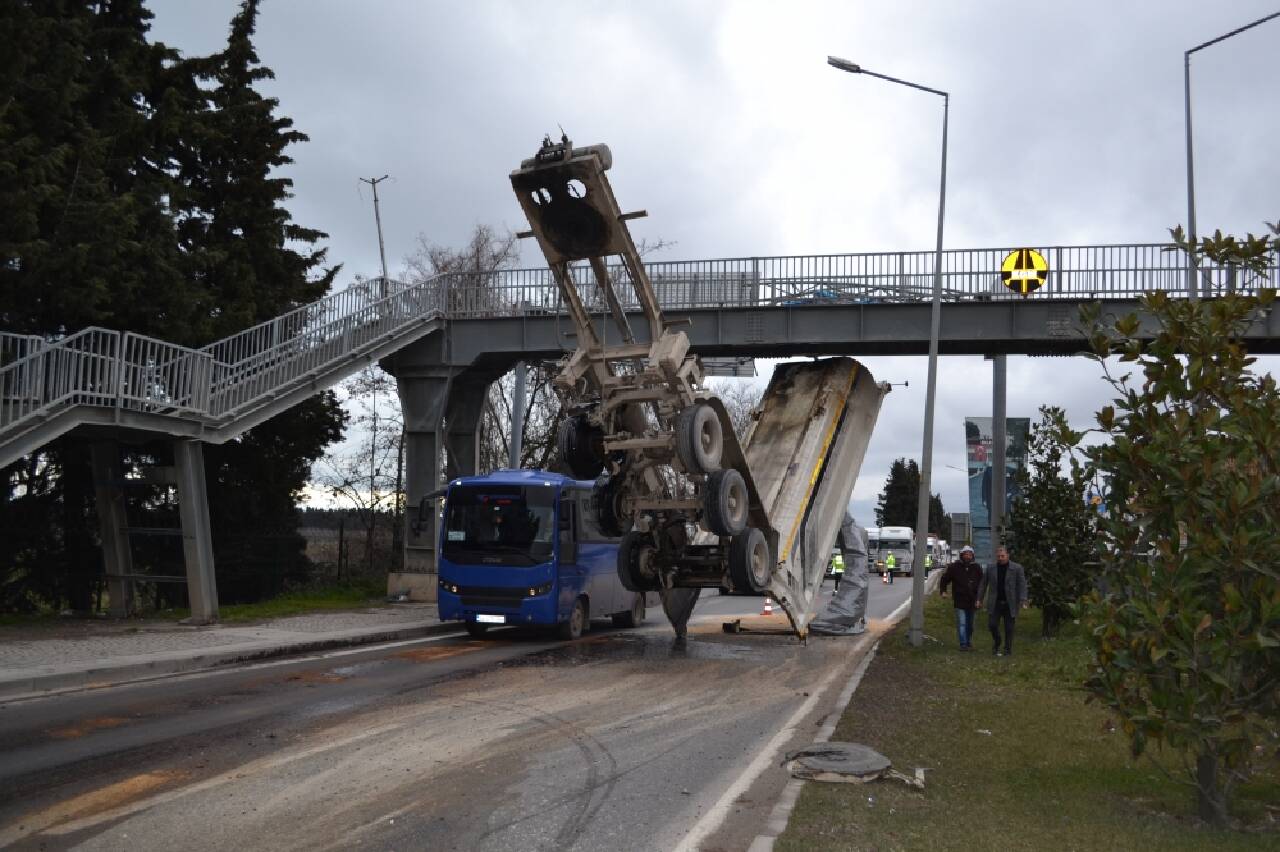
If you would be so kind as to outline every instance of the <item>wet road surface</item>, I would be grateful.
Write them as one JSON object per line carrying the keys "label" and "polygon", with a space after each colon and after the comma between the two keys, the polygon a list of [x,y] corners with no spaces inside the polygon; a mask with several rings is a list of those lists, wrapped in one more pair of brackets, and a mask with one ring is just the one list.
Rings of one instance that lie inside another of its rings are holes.
{"label": "wet road surface", "polygon": [[[486,640],[446,636],[198,675],[0,705],[0,846],[49,849],[268,848],[478,849],[674,849],[819,686],[835,684],[797,733],[811,732],[855,665],[852,639],[814,639],[806,646],[785,635],[721,632],[722,620],[743,616],[746,626],[785,626],[785,617],[759,618],[761,598],[703,596],[683,645],[658,615],[637,631],[599,626],[578,642],[562,643],[533,632],[496,631]],[[784,779],[776,768],[735,802],[724,828],[706,845],[745,848],[763,822]],[[909,595],[910,584],[871,585],[871,617],[883,618]]]}

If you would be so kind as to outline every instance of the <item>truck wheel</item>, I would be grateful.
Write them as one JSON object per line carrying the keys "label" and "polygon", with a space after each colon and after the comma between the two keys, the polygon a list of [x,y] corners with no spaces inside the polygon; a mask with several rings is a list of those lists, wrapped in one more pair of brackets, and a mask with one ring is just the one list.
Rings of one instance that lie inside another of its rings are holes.
{"label": "truck wheel", "polygon": [[624,628],[634,628],[639,626],[643,623],[645,616],[644,594],[636,594],[630,611],[622,613],[617,613],[612,616],[612,620],[615,627]]}
{"label": "truck wheel", "polygon": [[466,631],[471,637],[479,639],[485,637],[488,631],[488,625],[470,621],[465,623]]}
{"label": "truck wheel", "polygon": [[621,501],[620,476],[598,479],[592,494],[592,506],[598,525],[603,533],[611,537],[621,536],[630,525],[624,521]]}
{"label": "truck wheel", "polygon": [[617,554],[617,570],[620,582],[624,589],[633,592],[642,592],[656,589],[656,584],[650,579],[646,578],[641,569],[643,562],[654,551],[646,534],[638,532],[630,532],[622,537]]}
{"label": "truck wheel", "polygon": [[721,423],[715,410],[707,403],[698,403],[682,411],[676,418],[675,430],[677,456],[686,470],[692,474],[708,474],[719,470],[723,452],[724,438]]}
{"label": "truck wheel", "polygon": [[586,630],[587,618],[587,611],[583,598],[578,598],[575,602],[568,619],[557,627],[559,637],[564,640],[575,640],[581,637]]}
{"label": "truck wheel", "polygon": [[752,527],[747,529],[741,534],[733,537],[730,544],[729,557],[730,574],[735,590],[749,590],[756,593],[767,591],[774,565],[771,550],[763,531]]}
{"label": "truck wheel", "polygon": [[719,536],[737,536],[746,529],[749,515],[749,498],[745,481],[740,473],[734,469],[728,468],[714,473],[707,479],[704,497],[704,509],[707,529]]}
{"label": "truck wheel", "polygon": [[599,474],[604,465],[603,450],[603,432],[597,427],[591,426],[585,415],[579,414],[567,418],[561,422],[557,430],[557,452],[560,460],[574,478],[581,479],[593,479]]}

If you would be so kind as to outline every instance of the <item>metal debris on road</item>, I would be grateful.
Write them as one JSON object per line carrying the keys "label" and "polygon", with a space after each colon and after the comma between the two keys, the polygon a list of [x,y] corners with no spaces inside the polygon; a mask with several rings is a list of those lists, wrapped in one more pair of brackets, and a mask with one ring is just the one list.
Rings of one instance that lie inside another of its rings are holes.
{"label": "metal debris on road", "polygon": [[792,776],[800,779],[836,783],[866,783],[882,779],[897,780],[915,789],[924,789],[924,770],[918,767],[910,777],[893,769],[890,761],[880,753],[864,745],[845,742],[817,743],[786,755],[783,765]]}

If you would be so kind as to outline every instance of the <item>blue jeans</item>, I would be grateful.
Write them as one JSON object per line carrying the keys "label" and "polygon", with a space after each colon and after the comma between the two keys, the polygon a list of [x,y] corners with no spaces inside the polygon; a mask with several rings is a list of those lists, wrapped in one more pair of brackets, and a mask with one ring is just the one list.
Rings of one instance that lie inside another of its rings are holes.
{"label": "blue jeans", "polygon": [[974,627],[975,617],[975,609],[964,609],[956,608],[955,611],[957,619],[957,634],[959,643],[961,647],[967,647],[971,646],[971,639]]}

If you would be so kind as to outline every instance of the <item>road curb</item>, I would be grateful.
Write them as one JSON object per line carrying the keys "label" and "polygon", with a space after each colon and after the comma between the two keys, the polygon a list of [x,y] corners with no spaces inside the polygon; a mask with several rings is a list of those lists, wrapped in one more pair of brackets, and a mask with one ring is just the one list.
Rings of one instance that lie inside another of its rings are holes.
{"label": "road curb", "polygon": [[246,663],[348,647],[459,632],[463,630],[462,622],[436,622],[389,628],[366,628],[338,633],[322,634],[295,642],[265,640],[218,647],[198,651],[164,652],[117,658],[118,662],[113,662],[32,667],[29,671],[18,669],[0,674],[0,703],[45,696],[66,692],[109,687]]}

